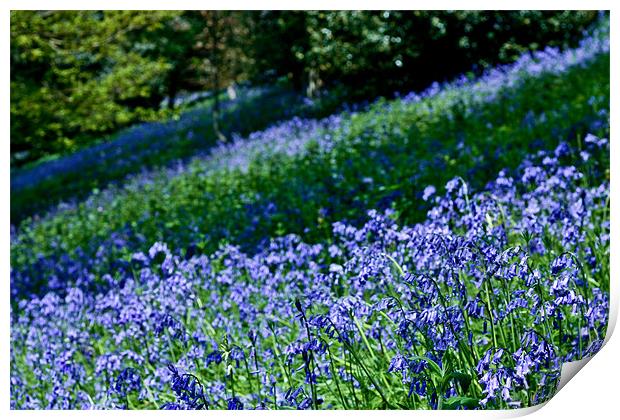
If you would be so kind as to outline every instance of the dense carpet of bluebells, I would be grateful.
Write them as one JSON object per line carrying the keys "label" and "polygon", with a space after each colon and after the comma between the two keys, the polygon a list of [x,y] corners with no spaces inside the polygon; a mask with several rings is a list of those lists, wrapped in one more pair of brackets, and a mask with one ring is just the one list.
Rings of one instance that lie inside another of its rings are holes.
{"label": "dense carpet of bluebells", "polygon": [[11,241],[11,408],[319,409],[328,408],[485,409],[526,407],[546,401],[555,392],[562,363],[594,354],[605,340],[609,300],[609,33],[604,24],[574,49],[561,52],[549,48],[473,80],[462,79],[361,110],[352,110],[321,120],[293,119],[216,148],[188,164],[144,173],[74,204],[60,206],[38,220],[28,220],[13,229]]}
{"label": "dense carpet of bluebells", "polygon": [[[12,316],[12,406],[30,408],[325,408],[503,408],[528,406],[544,401],[555,391],[561,363],[597,352],[605,335],[608,310],[608,183],[590,186],[587,176],[601,169],[583,162],[584,172],[560,163],[572,154],[564,142],[552,154],[540,153],[524,162],[513,175],[504,171],[480,193],[472,193],[461,177],[450,180],[441,196],[432,185],[425,189],[425,198],[433,204],[424,223],[401,228],[390,215],[371,211],[362,228],[335,222],[332,243],[307,245],[295,234],[273,239],[265,249],[251,257],[230,244],[211,255],[176,255],[162,242],[132,256],[130,272],[112,272],[104,280],[109,283],[108,292],[97,294],[71,287],[63,298],[52,292],[40,298],[20,301]],[[608,141],[588,136],[580,159],[591,159]]]}

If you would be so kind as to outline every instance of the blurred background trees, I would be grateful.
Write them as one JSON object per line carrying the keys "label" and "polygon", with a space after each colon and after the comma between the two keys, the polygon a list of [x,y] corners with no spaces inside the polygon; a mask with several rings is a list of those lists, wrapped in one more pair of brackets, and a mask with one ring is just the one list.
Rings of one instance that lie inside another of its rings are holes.
{"label": "blurred background trees", "polygon": [[[211,91],[215,125],[220,111],[220,97],[226,93],[233,96],[238,84],[265,85],[279,83],[310,96],[337,95],[340,101],[361,101],[427,87],[431,82],[447,80],[465,72],[479,73],[489,66],[512,61],[524,52],[547,46],[566,46],[576,43],[584,29],[596,19],[597,11],[528,11],[506,12],[449,11],[304,11],[12,11],[11,16],[11,163],[15,168],[43,158],[66,154],[133,123],[166,118],[178,111],[175,105],[180,94]],[[224,140],[216,125],[216,133]]]}

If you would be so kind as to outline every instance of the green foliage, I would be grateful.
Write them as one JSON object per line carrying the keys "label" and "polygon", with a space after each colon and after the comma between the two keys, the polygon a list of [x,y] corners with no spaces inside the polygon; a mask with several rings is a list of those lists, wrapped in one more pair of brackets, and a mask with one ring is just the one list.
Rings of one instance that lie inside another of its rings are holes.
{"label": "green foliage", "polygon": [[596,11],[576,12],[572,11],[554,12],[530,11],[500,12],[460,11],[332,11],[307,12],[306,21],[308,47],[298,52],[297,56],[304,64],[304,69],[311,90],[339,83],[349,88],[349,95],[356,98],[366,98],[423,88],[432,82],[450,79],[475,67],[482,69],[494,64],[511,62],[528,50],[536,50],[544,46],[570,45],[580,38],[582,30],[596,18]]}
{"label": "green foliage", "polygon": [[[491,64],[512,61],[524,51],[537,49],[544,45],[570,45],[596,17],[596,12],[493,12],[459,11],[455,12],[387,11],[368,12],[276,11],[250,12],[208,11],[12,11],[11,16],[11,165],[16,166],[72,152],[133,123],[163,119],[173,114],[175,99],[181,92],[217,91],[243,81],[273,82],[280,77],[288,79],[296,89],[315,96],[326,88],[337,88],[347,99],[362,100],[425,87],[431,82],[444,80],[476,67],[481,70]],[[215,134],[221,139],[225,138],[219,127],[219,104],[215,101],[213,122]],[[166,98],[168,107],[160,106]]]}
{"label": "green foliage", "polygon": [[11,125],[12,165],[22,165],[50,154],[63,154],[74,151],[100,137],[139,121],[157,120],[171,115],[159,106],[164,98],[168,98],[169,109],[180,90],[220,90],[238,79],[246,79],[243,69],[249,66],[243,57],[241,40],[246,36],[244,26],[235,20],[239,17],[231,12],[107,11],[54,11],[50,12],[16,11],[11,13]]}
{"label": "green foliage", "polygon": [[160,87],[169,64],[160,58],[151,59],[140,53],[139,39],[149,37],[160,25],[161,20],[171,15],[167,12],[144,13],[129,11],[79,11],[41,12],[15,11],[11,13],[11,135],[12,163],[17,164],[33,160],[50,153],[64,153],[77,149],[82,143],[139,120],[151,120],[159,117],[156,107],[163,95]]}

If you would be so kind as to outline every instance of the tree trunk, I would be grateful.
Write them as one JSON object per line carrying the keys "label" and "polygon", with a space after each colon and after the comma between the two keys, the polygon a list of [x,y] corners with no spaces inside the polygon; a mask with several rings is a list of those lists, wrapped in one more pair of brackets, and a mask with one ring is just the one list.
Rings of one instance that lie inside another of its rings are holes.
{"label": "tree trunk", "polygon": [[172,85],[168,88],[168,93],[167,108],[172,111],[175,107],[175,100],[177,95],[177,91],[176,86]]}
{"label": "tree trunk", "polygon": [[214,74],[214,87],[215,85],[214,94],[214,104],[212,108],[212,114],[213,128],[216,135],[219,141],[223,142],[227,142],[227,138],[222,132],[219,125],[221,108],[219,94],[219,78],[217,68]]}
{"label": "tree trunk", "polygon": [[219,25],[220,24],[218,12],[214,12],[212,24],[207,26],[211,39],[211,57],[212,87],[214,94],[214,103],[212,109],[212,117],[213,129],[220,142],[227,142],[227,138],[222,132],[220,128],[220,97],[219,99],[220,81],[219,74],[223,65],[220,54],[218,50],[221,35]]}

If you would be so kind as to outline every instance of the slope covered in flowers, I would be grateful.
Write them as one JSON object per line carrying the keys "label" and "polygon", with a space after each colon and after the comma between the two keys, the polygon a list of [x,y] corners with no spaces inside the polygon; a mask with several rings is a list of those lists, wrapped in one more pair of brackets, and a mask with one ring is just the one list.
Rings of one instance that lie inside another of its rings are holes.
{"label": "slope covered in flowers", "polygon": [[220,147],[184,166],[140,174],[122,187],[112,187],[82,202],[57,208],[41,219],[25,221],[11,236],[11,407],[16,408],[166,408],[170,409],[391,408],[514,408],[535,405],[553,396],[562,363],[596,353],[605,338],[609,304],[609,37],[604,25],[572,51],[546,50],[473,80],[462,79],[390,102],[378,102],[366,110],[346,112],[320,121],[294,119]]}
{"label": "slope covered in flowers", "polygon": [[588,136],[579,168],[561,163],[570,159],[571,149],[563,143],[551,154],[541,153],[524,161],[515,173],[503,172],[483,190],[474,194],[460,177],[447,182],[445,194],[437,196],[432,186],[424,193],[433,204],[425,222],[408,227],[398,225],[389,213],[368,212],[367,222],[360,228],[343,223],[334,223],[331,243],[309,245],[294,234],[274,239],[260,252],[252,256],[229,244],[210,255],[176,255],[162,242],[132,256],[130,271],[111,272],[104,280],[110,284],[106,293],[97,294],[71,287],[63,298],[52,292],[39,299],[22,300],[12,316],[12,405],[27,408],[333,408],[505,408],[532,405],[548,399],[556,388],[561,362],[581,358],[598,350],[605,335],[608,311],[609,261],[608,182],[591,185],[589,179],[602,168],[592,162],[605,155],[607,140]]}

